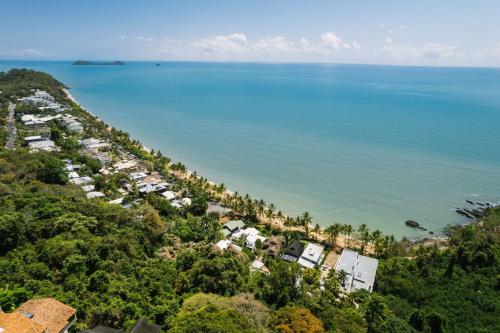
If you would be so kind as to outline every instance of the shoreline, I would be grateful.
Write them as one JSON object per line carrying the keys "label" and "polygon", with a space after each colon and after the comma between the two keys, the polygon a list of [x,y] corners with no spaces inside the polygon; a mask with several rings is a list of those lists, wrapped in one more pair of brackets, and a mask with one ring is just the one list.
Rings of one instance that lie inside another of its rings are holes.
{"label": "shoreline", "polygon": [[[255,214],[261,225],[271,224],[274,229],[285,231],[302,231],[301,227],[293,226],[286,226],[285,221],[289,216],[284,214],[279,218],[274,216],[269,224],[269,217],[264,214]],[[407,240],[413,243],[428,242],[442,242],[449,238],[441,231],[433,234],[418,235],[412,236],[402,235],[400,240]],[[217,187],[217,184],[200,175],[195,171],[187,169],[183,172],[173,172],[178,177],[187,180],[195,176],[197,180],[206,180],[209,185],[212,194],[214,194],[214,188]],[[62,89],[68,99],[80,107],[84,111],[99,121],[103,123],[111,130],[111,125],[86,109],[68,90],[72,89],[67,87]],[[325,230],[333,224],[326,226],[321,226],[320,232],[313,231],[315,227],[314,225],[309,225],[310,233],[313,239],[328,243],[328,236],[325,236]],[[344,235],[338,235],[336,242],[337,246],[345,247],[349,244],[361,242],[354,237],[347,237]],[[227,189],[218,197],[222,200],[229,200],[238,198],[237,192]],[[141,143],[143,152],[150,154],[152,150]],[[464,225],[477,222],[475,220],[462,223],[455,223],[452,225]],[[267,211],[270,209],[267,205],[264,210]],[[171,165],[177,162],[171,162]],[[356,233],[356,228],[354,233]]]}

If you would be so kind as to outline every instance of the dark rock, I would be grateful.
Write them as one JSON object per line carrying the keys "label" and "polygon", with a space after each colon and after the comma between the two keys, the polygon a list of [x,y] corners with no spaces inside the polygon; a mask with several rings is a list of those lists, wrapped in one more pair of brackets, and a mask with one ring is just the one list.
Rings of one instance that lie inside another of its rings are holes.
{"label": "dark rock", "polygon": [[408,220],[404,222],[406,223],[405,224],[409,227],[415,228],[419,228],[420,227],[419,223],[413,220]]}

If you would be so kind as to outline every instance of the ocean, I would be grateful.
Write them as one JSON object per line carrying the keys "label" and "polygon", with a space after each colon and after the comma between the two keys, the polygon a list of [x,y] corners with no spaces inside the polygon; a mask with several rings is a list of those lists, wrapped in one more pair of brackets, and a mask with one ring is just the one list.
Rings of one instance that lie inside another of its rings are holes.
{"label": "ocean", "polygon": [[127,131],[146,146],[157,150],[213,181],[225,184],[229,189],[271,202],[286,214],[293,215],[310,212],[314,222],[324,226],[334,223],[367,224],[371,229],[398,236],[418,237],[427,233],[405,227],[404,220],[413,219],[437,234],[448,224],[465,223],[464,219],[452,210],[466,205],[465,200],[498,202],[500,198],[500,69],[406,67],[358,65],[161,62],[159,67],[153,62],[129,62],[124,66],[72,66],[70,62],[18,61],[0,61],[0,71],[21,67],[47,71],[70,87],[72,95],[88,110],[110,124]]}

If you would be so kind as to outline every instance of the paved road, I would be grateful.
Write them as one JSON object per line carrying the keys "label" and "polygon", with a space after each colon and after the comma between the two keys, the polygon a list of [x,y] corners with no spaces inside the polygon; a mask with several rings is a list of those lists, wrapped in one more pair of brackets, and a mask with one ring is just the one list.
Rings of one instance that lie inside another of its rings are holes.
{"label": "paved road", "polygon": [[6,146],[7,149],[12,149],[14,148],[16,132],[15,119],[15,104],[11,102],[9,102],[8,111],[7,122],[7,126],[8,134]]}

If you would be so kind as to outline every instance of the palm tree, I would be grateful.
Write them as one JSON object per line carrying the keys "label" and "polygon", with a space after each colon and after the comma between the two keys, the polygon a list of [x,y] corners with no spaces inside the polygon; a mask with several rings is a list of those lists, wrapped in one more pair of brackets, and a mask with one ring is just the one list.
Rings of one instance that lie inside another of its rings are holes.
{"label": "palm tree", "polygon": [[309,238],[309,227],[312,221],[312,217],[307,211],[302,214],[302,220],[301,218],[302,223],[306,236],[306,238]]}
{"label": "palm tree", "polygon": [[295,223],[294,219],[288,216],[287,216],[284,222],[284,224],[286,227],[290,227],[295,225]]}
{"label": "palm tree", "polygon": [[370,233],[369,229],[366,224],[361,224],[358,228],[357,233],[358,231],[358,236],[360,239],[362,244],[361,245],[361,253],[364,253],[365,247],[368,242],[369,242],[370,238]]}
{"label": "palm tree", "polygon": [[342,225],[337,223],[334,224],[330,226],[331,230],[332,240],[332,248],[335,248],[337,239],[340,234],[342,230]]}
{"label": "palm tree", "polygon": [[347,237],[346,247],[349,247],[349,243],[350,237],[351,236],[353,232],[353,228],[352,225],[347,224],[345,225],[344,226],[344,232]]}
{"label": "palm tree", "polygon": [[338,278],[339,282],[342,287],[345,287],[345,283],[347,282],[348,276],[347,272],[342,269],[336,274],[338,274]]}
{"label": "palm tree", "polygon": [[380,253],[381,248],[380,244],[382,233],[381,231],[377,229],[371,234],[371,240],[376,254],[379,255]]}
{"label": "palm tree", "polygon": [[317,236],[321,233],[321,228],[319,224],[317,223],[316,223],[313,230],[315,234],[315,240],[317,240]]}

